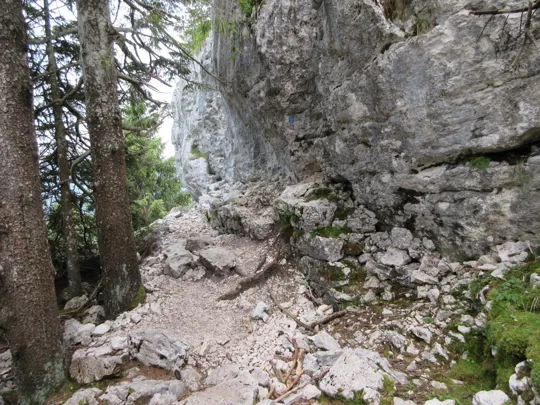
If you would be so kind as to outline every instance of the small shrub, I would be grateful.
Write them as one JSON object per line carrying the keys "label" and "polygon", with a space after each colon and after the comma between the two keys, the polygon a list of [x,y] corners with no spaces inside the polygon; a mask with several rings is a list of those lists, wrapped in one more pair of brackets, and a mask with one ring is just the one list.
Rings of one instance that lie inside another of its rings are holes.
{"label": "small shrub", "polygon": [[255,0],[238,0],[239,5],[242,11],[246,17],[250,18],[255,4]]}
{"label": "small shrub", "polygon": [[192,160],[200,158],[203,158],[207,160],[209,155],[206,153],[201,151],[196,147],[195,146],[191,148],[190,152],[192,156],[191,158]]}
{"label": "small shrub", "polygon": [[486,170],[489,168],[491,160],[487,157],[481,156],[474,158],[469,162],[471,166],[481,170]]}

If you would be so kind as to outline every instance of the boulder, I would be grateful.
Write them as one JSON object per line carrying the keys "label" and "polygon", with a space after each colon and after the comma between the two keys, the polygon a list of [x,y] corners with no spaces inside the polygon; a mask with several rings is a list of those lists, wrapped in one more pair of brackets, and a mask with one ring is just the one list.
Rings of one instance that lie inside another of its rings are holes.
{"label": "boulder", "polygon": [[84,313],[84,318],[82,323],[85,324],[89,323],[94,324],[98,324],[104,320],[105,318],[105,314],[104,307],[99,305],[94,305],[87,309]]}
{"label": "boulder", "polygon": [[103,395],[99,396],[103,404],[106,400],[109,405],[131,405],[141,403],[147,403],[142,400],[152,398],[158,394],[171,396],[177,400],[185,393],[185,387],[184,383],[178,380],[172,380],[168,381],[160,380],[136,380],[129,382],[125,382],[118,385],[109,386]]}
{"label": "boulder", "polygon": [[383,384],[383,373],[377,369],[372,368],[368,362],[360,357],[352,349],[346,349],[338,360],[332,366],[328,372],[320,382],[319,387],[324,393],[333,397],[339,396],[349,400],[354,399],[355,393],[363,391],[365,393],[369,390],[378,390],[382,388]]}
{"label": "boulder", "polygon": [[497,252],[501,261],[504,262],[516,263],[520,263],[526,260],[529,254],[527,244],[520,242],[507,242],[503,244],[496,246]]}
{"label": "boulder", "polygon": [[507,394],[500,390],[493,390],[491,391],[481,391],[474,395],[472,403],[474,405],[501,405],[505,404],[510,403],[510,399]]}
{"label": "boulder", "polygon": [[64,325],[64,342],[69,345],[74,345],[78,344],[89,345],[92,341],[91,334],[96,328],[94,324],[82,324],[75,319],[71,318],[66,321]]}
{"label": "boulder", "polygon": [[392,246],[398,249],[409,249],[413,240],[413,236],[411,232],[407,229],[403,228],[396,228],[398,227],[392,229],[391,234]]}
{"label": "boulder", "polygon": [[432,336],[432,332],[428,329],[423,327],[417,326],[419,327],[414,327],[410,330],[415,336],[423,340],[427,343],[429,344],[431,342]]}
{"label": "boulder", "polygon": [[325,331],[322,331],[309,338],[317,348],[327,351],[341,350],[341,348],[337,340]]}
{"label": "boulder", "polygon": [[202,405],[217,404],[252,405],[257,402],[258,392],[258,385],[256,380],[247,372],[242,372],[234,379],[226,381],[202,391],[195,392],[184,400],[180,401],[178,405]]}
{"label": "boulder", "polygon": [[231,380],[237,377],[240,373],[240,367],[236,364],[225,364],[220,367],[209,372],[205,382],[206,385],[216,385],[221,383],[225,381]]}
{"label": "boulder", "polygon": [[75,392],[76,393],[70,397],[63,405],[82,405],[80,404],[89,405],[98,405],[99,403],[97,397],[102,391],[97,388],[91,388],[87,389],[81,389]]}
{"label": "boulder", "polygon": [[190,391],[198,391],[201,387],[202,376],[193,366],[188,366],[180,371],[180,376],[182,381]]}
{"label": "boulder", "polygon": [[93,336],[101,336],[109,332],[111,328],[110,324],[108,323],[102,323],[96,327],[92,333]]}
{"label": "boulder", "polygon": [[418,284],[422,285],[425,284],[429,284],[433,285],[438,284],[438,278],[430,275],[420,270],[413,270],[410,274],[410,282],[414,284]]}
{"label": "boulder", "polygon": [[297,241],[297,249],[303,254],[313,258],[330,262],[336,262],[343,258],[343,252],[344,240],[337,238],[329,238],[318,236],[312,236],[309,234],[305,234]]}
{"label": "boulder", "polygon": [[294,227],[310,232],[322,227],[327,227],[332,224],[337,207],[336,204],[323,197],[315,198],[324,194],[330,194],[330,191],[324,188],[317,182],[307,182],[288,186],[274,202],[274,207],[283,222],[286,222]]}
{"label": "boulder", "polygon": [[381,258],[380,260],[382,264],[391,266],[400,267],[405,265],[411,262],[411,258],[405,250],[398,249],[393,247],[390,247]]}
{"label": "boulder", "polygon": [[186,271],[195,267],[196,257],[189,251],[185,247],[185,243],[180,242],[168,248],[167,253],[167,265],[165,268],[164,273],[174,278],[179,278],[183,276]]}
{"label": "boulder", "polygon": [[80,384],[89,384],[101,380],[105,377],[115,374],[118,365],[122,364],[124,362],[122,356],[96,356],[92,354],[82,354],[77,351],[74,355],[69,370],[70,376]]}
{"label": "boulder", "polygon": [[163,368],[169,370],[179,370],[184,364],[186,359],[189,346],[178,337],[159,330],[141,330],[132,332],[128,336],[128,346],[130,355],[145,365],[151,365]]}
{"label": "boulder", "polygon": [[232,269],[236,266],[236,255],[229,249],[219,246],[209,246],[200,251],[199,261],[207,270],[220,275],[226,275],[230,274]]}
{"label": "boulder", "polygon": [[65,304],[64,309],[67,310],[76,310],[82,307],[88,302],[88,298],[85,294],[81,296],[72,298]]}

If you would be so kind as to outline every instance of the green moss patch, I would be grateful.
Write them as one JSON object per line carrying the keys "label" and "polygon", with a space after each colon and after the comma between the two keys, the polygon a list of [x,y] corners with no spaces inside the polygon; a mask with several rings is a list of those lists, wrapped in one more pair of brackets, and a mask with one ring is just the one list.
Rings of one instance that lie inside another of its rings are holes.
{"label": "green moss patch", "polygon": [[207,160],[209,155],[206,153],[201,151],[196,147],[192,147],[190,151],[191,155],[192,155],[191,159],[194,160],[194,159],[203,158]]}
{"label": "green moss patch", "polygon": [[474,158],[468,163],[472,166],[481,170],[485,170],[489,168],[491,161],[492,160],[487,157],[483,156],[479,156]]}
{"label": "green moss patch", "polygon": [[334,191],[328,188],[320,188],[316,190],[315,190],[307,197],[306,201],[313,201],[321,199],[326,199],[329,201],[338,203],[340,200],[338,196],[336,195]]}
{"label": "green moss patch", "polygon": [[324,274],[327,280],[330,281],[342,281],[347,279],[347,277],[343,270],[343,267],[330,264],[327,264],[324,268]]}
{"label": "green moss patch", "polygon": [[131,305],[131,309],[133,309],[135,308],[140,304],[144,302],[146,298],[146,292],[143,284],[141,284],[138,289],[137,294]]}

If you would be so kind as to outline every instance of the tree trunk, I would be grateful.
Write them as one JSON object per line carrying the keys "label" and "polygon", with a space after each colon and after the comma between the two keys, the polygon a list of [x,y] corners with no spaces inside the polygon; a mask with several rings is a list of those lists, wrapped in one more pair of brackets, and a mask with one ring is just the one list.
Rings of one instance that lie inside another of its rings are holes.
{"label": "tree trunk", "polygon": [[62,384],[66,376],[66,364],[62,347],[62,334],[54,289],[53,268],[44,223],[39,179],[37,146],[34,133],[31,88],[26,56],[26,36],[21,1],[16,1],[3,2],[3,8],[0,15],[0,216],[0,294],[8,305],[8,311],[3,311],[2,327],[6,333],[13,356],[16,383],[19,391],[19,404],[42,404],[47,396]]}
{"label": "tree trunk", "polygon": [[126,176],[125,147],[120,110],[117,93],[117,73],[113,49],[114,32],[110,20],[108,0],[77,0],[78,21],[85,86],[87,124],[91,142],[94,189],[99,248],[104,279],[105,308],[108,317],[114,317],[130,307],[137,295],[141,282],[132,226]]}
{"label": "tree trunk", "polygon": [[79,263],[77,233],[73,217],[73,212],[72,197],[70,187],[70,171],[68,159],[68,146],[66,136],[66,128],[63,121],[63,116],[60,89],[59,86],[56,57],[54,51],[51,27],[49,5],[49,0],[44,0],[45,31],[47,40],[47,55],[49,63],[48,68],[49,73],[48,77],[48,81],[51,88],[51,95],[53,106],[53,110],[57,151],[61,197],[62,223],[62,231],[65,243],[66,259],[66,264],[68,279],[68,292],[70,297],[74,297],[82,295],[82,290]]}

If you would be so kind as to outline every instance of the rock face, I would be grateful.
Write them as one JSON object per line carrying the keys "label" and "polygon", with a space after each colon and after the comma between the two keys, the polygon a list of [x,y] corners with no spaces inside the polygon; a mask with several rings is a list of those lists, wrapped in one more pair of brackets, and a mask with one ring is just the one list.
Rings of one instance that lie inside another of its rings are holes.
{"label": "rock face", "polygon": [[[235,33],[215,29],[200,56],[205,67],[235,86],[221,86],[195,67],[192,80],[207,83],[215,90],[201,90],[180,82],[174,98],[176,117],[173,137],[178,168],[188,189],[197,197],[209,191],[210,185],[223,179],[231,184],[238,181],[269,180],[278,173],[293,183],[315,175],[345,184],[353,193],[355,202],[376,214],[380,226],[401,226],[430,238],[447,257],[471,258],[489,246],[509,240],[540,241],[540,218],[529,214],[540,210],[540,189],[538,145],[540,138],[540,53],[526,49],[518,59],[520,14],[493,16],[486,27],[487,16],[470,15],[470,10],[487,8],[485,0],[438,2],[412,1],[334,0],[303,2],[267,0],[247,19],[234,1],[218,0],[214,3],[222,20],[235,22]],[[410,236],[404,232],[392,236],[398,249],[406,249]],[[522,6],[518,1],[498,1],[488,7],[507,8]]]}

